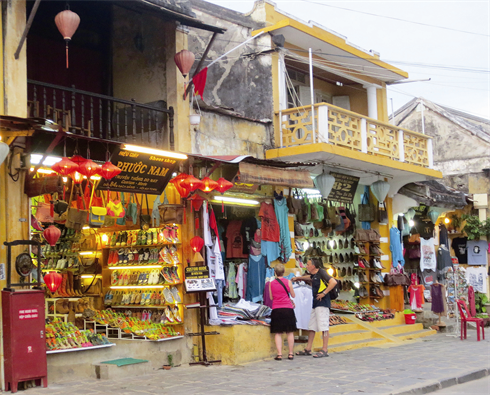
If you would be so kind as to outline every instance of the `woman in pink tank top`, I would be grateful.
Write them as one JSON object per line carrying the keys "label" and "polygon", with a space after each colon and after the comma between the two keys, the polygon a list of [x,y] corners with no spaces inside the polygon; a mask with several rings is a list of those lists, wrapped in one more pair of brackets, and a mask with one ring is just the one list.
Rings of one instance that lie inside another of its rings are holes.
{"label": "woman in pink tank top", "polygon": [[287,333],[287,338],[289,351],[288,360],[294,359],[294,331],[297,330],[296,323],[296,318],[294,312],[294,306],[290,296],[295,297],[294,291],[291,281],[283,278],[285,269],[283,264],[278,264],[274,267],[276,278],[269,282],[269,291],[272,302],[272,308],[270,332],[275,334],[275,341],[277,352],[276,360],[282,360],[282,333]]}

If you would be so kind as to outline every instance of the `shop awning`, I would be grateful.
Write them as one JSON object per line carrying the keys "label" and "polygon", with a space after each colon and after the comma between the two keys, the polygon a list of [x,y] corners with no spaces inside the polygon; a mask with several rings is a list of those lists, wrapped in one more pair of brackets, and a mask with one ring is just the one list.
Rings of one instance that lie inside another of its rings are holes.
{"label": "shop awning", "polygon": [[452,188],[447,187],[438,181],[430,180],[431,181],[416,182],[405,185],[397,192],[415,200],[420,204],[423,204],[427,206],[434,206],[451,209],[461,209],[467,205],[471,200],[467,195]]}

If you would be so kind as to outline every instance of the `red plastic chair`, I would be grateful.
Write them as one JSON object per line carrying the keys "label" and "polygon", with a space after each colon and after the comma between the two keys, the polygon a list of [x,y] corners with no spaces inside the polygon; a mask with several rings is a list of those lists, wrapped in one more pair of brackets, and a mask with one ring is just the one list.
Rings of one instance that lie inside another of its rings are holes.
{"label": "red plastic chair", "polygon": [[476,322],[477,337],[477,341],[480,341],[480,329],[481,327],[482,335],[483,339],[485,339],[484,330],[484,320],[480,318],[471,317],[469,311],[465,302],[461,300],[457,300],[457,303],[460,315],[461,321],[461,340],[463,340],[463,334],[465,340],[467,337],[467,322]]}

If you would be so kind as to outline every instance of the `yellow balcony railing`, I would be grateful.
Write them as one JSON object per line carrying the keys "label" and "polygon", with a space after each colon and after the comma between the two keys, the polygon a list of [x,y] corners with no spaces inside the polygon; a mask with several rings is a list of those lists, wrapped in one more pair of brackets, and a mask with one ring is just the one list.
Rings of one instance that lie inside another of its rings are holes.
{"label": "yellow balcony railing", "polygon": [[368,154],[387,157],[393,160],[409,163],[429,168],[433,168],[432,143],[431,137],[363,116],[359,114],[325,103],[320,103],[314,105],[314,114],[312,118],[312,106],[307,106],[283,110],[275,114],[279,117],[280,125],[279,148],[291,147],[317,143],[326,143]]}

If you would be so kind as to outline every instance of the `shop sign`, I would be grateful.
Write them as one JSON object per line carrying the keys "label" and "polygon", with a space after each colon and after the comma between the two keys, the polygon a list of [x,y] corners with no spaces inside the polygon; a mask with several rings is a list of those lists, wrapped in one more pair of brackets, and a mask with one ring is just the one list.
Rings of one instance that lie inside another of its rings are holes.
{"label": "shop sign", "polygon": [[235,182],[250,184],[286,186],[300,188],[314,188],[313,182],[308,171],[293,169],[285,169],[259,165],[244,162],[240,162],[239,167],[239,174],[236,179]]}
{"label": "shop sign", "polygon": [[329,173],[335,178],[335,182],[329,195],[328,200],[341,202],[348,203],[352,203],[357,189],[360,178],[354,176],[331,172]]}
{"label": "shop sign", "polygon": [[111,160],[112,163],[122,169],[121,173],[110,180],[101,180],[98,189],[104,190],[108,188],[112,191],[128,192],[159,195],[162,194],[172,175],[179,162],[178,160],[150,154],[127,151],[119,147],[114,153]]}
{"label": "shop sign", "polygon": [[209,268],[206,266],[192,266],[194,267],[189,267],[185,268],[185,278],[188,279],[200,279],[209,278]]}

